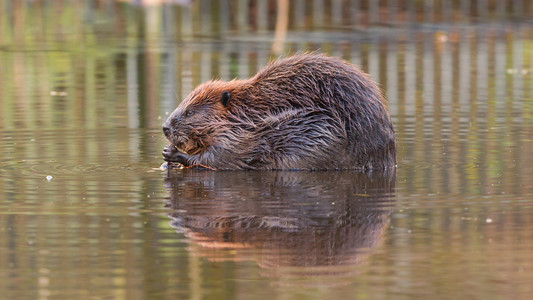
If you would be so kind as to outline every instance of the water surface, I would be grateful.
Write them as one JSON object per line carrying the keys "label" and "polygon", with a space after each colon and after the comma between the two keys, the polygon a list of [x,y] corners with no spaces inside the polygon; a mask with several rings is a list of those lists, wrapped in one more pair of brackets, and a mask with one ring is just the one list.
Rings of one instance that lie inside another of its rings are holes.
{"label": "water surface", "polygon": [[[352,298],[445,298],[528,299],[533,293],[533,42],[532,1],[450,1],[381,1],[290,1],[285,40],[274,40],[279,15],[274,1],[201,1],[183,6],[172,4],[145,6],[119,2],[55,3],[4,1],[2,6],[12,13],[0,15],[0,294],[9,299],[68,299],[72,298],[147,299]],[[203,170],[159,170],[164,139],[159,124],[198,83],[213,78],[228,79],[251,76],[272,58],[281,42],[281,53],[316,50],[347,59],[370,73],[386,94],[399,145],[397,172],[364,174],[353,172],[215,172]]]}

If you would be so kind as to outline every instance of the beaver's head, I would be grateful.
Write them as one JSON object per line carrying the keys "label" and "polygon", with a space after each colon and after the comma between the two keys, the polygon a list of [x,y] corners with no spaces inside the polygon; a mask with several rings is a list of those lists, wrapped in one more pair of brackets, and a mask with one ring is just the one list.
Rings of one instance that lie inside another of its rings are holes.
{"label": "beaver's head", "polygon": [[225,116],[230,106],[232,100],[236,82],[211,81],[200,85],[192,92],[188,95],[168,118],[163,125],[163,131],[168,140],[180,151],[190,155],[198,154],[213,143],[213,139],[219,131],[223,130],[224,124],[227,123]]}

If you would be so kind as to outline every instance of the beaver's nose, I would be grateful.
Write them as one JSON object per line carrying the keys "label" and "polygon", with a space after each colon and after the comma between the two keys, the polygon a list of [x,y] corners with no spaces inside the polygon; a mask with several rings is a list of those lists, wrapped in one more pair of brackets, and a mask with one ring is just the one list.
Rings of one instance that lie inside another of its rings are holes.
{"label": "beaver's nose", "polygon": [[162,128],[163,131],[165,136],[168,137],[169,137],[170,133],[170,128],[165,125],[163,125]]}

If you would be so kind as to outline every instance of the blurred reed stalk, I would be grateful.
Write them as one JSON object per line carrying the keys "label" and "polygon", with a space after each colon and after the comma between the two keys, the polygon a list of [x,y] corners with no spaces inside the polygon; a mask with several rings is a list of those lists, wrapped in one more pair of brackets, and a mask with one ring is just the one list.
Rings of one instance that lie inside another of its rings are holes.
{"label": "blurred reed stalk", "polygon": [[272,54],[279,55],[283,53],[286,36],[288,27],[289,13],[289,0],[277,0],[277,14],[275,30],[274,39],[272,45]]}

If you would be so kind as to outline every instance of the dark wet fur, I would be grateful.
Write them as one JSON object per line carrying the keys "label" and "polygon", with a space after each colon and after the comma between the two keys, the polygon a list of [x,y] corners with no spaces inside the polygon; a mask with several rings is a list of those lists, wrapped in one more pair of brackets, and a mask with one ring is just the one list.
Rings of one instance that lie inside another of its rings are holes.
{"label": "dark wet fur", "polygon": [[[165,122],[167,137],[173,146],[167,147],[163,153],[165,160],[188,165],[200,164],[218,169],[383,169],[395,167],[396,161],[396,146],[393,126],[384,104],[384,100],[378,87],[369,77],[354,66],[340,59],[316,54],[302,54],[274,61],[249,80],[213,81],[202,84],[187,97]],[[226,106],[222,100],[224,91],[232,95]]]}

